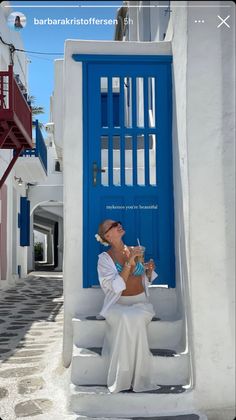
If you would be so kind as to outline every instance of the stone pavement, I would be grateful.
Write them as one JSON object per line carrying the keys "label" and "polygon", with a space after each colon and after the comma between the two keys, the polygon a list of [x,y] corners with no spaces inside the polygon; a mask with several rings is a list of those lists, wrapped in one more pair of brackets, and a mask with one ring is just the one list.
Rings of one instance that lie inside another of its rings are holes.
{"label": "stone pavement", "polygon": [[69,379],[67,369],[62,368],[61,357],[63,321],[63,282],[61,273],[40,273],[35,273],[24,280],[17,281],[17,285],[6,290],[1,290],[0,305],[0,414],[1,420],[28,419],[48,420],[53,419],[78,419],[76,415],[69,415],[66,411],[66,394],[67,386],[64,381]]}

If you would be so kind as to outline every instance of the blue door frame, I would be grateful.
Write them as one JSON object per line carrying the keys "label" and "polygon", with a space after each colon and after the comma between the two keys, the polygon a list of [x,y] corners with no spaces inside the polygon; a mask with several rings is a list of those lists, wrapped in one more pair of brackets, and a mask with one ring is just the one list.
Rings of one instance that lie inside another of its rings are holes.
{"label": "blue door frame", "polygon": [[[156,263],[158,277],[155,283],[175,287],[174,227],[173,185],[172,162],[172,113],[171,68],[172,56],[113,56],[73,55],[74,61],[83,61],[83,179],[84,183],[83,200],[83,288],[99,285],[96,268],[98,254],[105,250],[95,239],[99,222],[105,219],[122,220],[126,233],[123,241],[129,245],[137,245],[137,237],[146,248],[146,259],[153,258]],[[96,182],[93,174],[95,168],[105,169],[106,173],[96,172]],[[119,85],[114,89],[113,84]]]}

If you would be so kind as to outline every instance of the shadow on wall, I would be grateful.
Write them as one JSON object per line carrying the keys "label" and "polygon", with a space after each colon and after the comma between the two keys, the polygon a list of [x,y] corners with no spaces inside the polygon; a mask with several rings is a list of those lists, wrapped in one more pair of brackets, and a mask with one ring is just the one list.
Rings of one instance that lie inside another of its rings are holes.
{"label": "shadow on wall", "polygon": [[[174,196],[175,210],[175,250],[176,272],[176,283],[177,303],[179,318],[184,319],[181,339],[183,352],[190,354],[190,365],[192,364],[191,361],[192,343],[190,338],[191,336],[191,319],[190,296],[189,283],[188,260],[188,228],[189,224],[188,203],[188,192],[187,151],[187,147],[185,143],[180,144],[179,139],[178,120],[176,98],[175,76],[173,71],[172,89],[173,101],[173,120],[172,143],[173,165]],[[189,379],[190,385],[193,385],[192,371],[189,369],[191,377]],[[181,152],[181,148],[186,149]]]}

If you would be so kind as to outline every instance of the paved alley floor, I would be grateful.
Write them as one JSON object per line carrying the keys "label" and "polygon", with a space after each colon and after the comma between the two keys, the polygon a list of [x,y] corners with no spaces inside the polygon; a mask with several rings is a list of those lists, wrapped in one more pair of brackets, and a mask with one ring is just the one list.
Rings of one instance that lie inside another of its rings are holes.
{"label": "paved alley floor", "polygon": [[78,419],[76,415],[66,415],[66,396],[67,388],[65,384],[66,370],[62,366],[61,360],[63,325],[63,281],[61,273],[46,273],[38,272],[31,275],[26,279],[17,282],[16,286],[0,291],[0,416],[1,420],[28,419],[42,420],[57,419]]}

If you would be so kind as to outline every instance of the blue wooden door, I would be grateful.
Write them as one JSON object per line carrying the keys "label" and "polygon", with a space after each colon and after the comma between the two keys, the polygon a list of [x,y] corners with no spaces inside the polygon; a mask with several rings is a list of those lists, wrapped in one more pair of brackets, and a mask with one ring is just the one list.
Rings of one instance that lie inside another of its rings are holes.
{"label": "blue wooden door", "polygon": [[128,245],[137,245],[137,238],[146,248],[146,259],[153,258],[156,263],[158,278],[155,283],[164,284],[175,288],[174,237],[172,163],[171,125],[172,115],[171,86],[171,57],[145,57],[141,60],[136,58],[114,56],[87,62],[83,62],[83,98],[84,102],[83,113],[84,134],[83,149],[84,166],[83,219],[83,234],[84,238],[83,257],[84,287],[99,285],[96,266],[98,254],[105,249],[94,237],[100,222],[105,219],[121,220],[126,232],[124,242]]}

